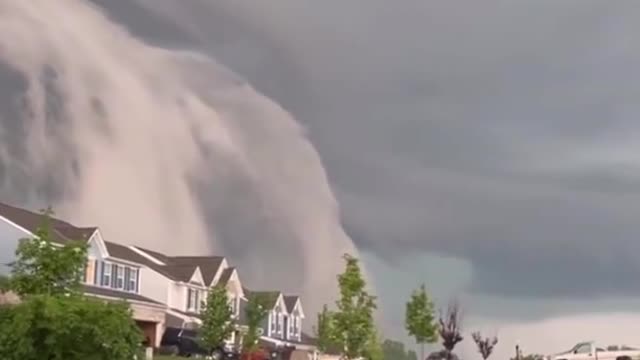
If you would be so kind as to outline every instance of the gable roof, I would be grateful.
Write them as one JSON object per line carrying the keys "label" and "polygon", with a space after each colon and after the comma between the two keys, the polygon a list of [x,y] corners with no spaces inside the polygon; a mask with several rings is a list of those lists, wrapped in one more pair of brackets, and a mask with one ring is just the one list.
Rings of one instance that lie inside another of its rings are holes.
{"label": "gable roof", "polygon": [[226,285],[229,281],[235,270],[235,268],[234,267],[231,267],[224,269],[218,281],[218,284],[222,285]]}
{"label": "gable roof", "polygon": [[[222,256],[183,256],[171,257],[158,252],[135,246],[136,249],[165,264],[161,265],[144,256],[131,247],[103,240],[110,257],[146,266],[173,280],[178,281],[188,282],[198,266],[200,268],[205,285],[210,285],[224,260]],[[79,227],[54,217],[49,217],[51,241],[56,243],[63,244],[75,240],[89,240],[98,229],[97,227]],[[43,223],[45,217],[41,214],[6,204],[0,202],[0,215],[33,235]]]}
{"label": "gable roof", "polygon": [[276,305],[280,296],[281,296],[281,291],[255,291],[244,288],[243,289],[248,299],[258,297],[262,297],[266,300],[265,306],[270,309],[274,308]]}
{"label": "gable roof", "polygon": [[219,256],[177,256],[175,257],[165,257],[167,261],[164,263],[179,265],[185,265],[189,264],[194,265],[200,267],[205,285],[209,286],[212,282],[222,263],[225,257]]}
{"label": "gable roof", "polygon": [[[50,230],[51,241],[62,244],[74,240],[88,240],[98,227],[78,227],[54,217],[49,217],[51,232]],[[35,234],[38,229],[46,218],[41,214],[2,203],[0,203],[0,215],[10,221],[31,233]]]}
{"label": "gable roof", "polygon": [[299,300],[299,296],[295,295],[290,295],[288,296],[284,296],[284,300],[286,308],[289,313],[291,313],[293,312],[296,305]]}

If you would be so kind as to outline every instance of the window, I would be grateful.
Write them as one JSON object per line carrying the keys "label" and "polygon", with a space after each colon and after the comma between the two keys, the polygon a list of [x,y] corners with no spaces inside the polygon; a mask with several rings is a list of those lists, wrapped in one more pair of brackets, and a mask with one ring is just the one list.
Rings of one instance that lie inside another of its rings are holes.
{"label": "window", "polygon": [[582,354],[589,353],[591,350],[591,344],[589,343],[583,343],[585,344],[580,344],[576,346],[574,352],[577,354]]}
{"label": "window", "polygon": [[102,268],[102,281],[101,285],[104,286],[111,286],[112,271],[112,267],[111,264],[107,263],[103,263]]}
{"label": "window", "polygon": [[275,313],[272,313],[270,317],[271,319],[271,332],[275,333],[277,329],[277,317]]}
{"label": "window", "polygon": [[279,313],[278,316],[278,322],[277,331],[280,335],[281,334],[283,333],[284,323],[284,315],[281,313]]}
{"label": "window", "polygon": [[301,332],[301,319],[297,316],[295,317],[294,318],[294,334],[299,338],[300,338]]}
{"label": "window", "polygon": [[101,281],[95,281],[96,285],[129,292],[138,293],[139,289],[139,270],[138,268],[100,261],[96,261],[96,273],[101,274],[95,278]]}
{"label": "window", "polygon": [[130,275],[128,283],[129,283],[129,288],[128,290],[135,293],[138,293],[138,276],[139,270],[137,269],[132,269],[134,268],[130,269]]}
{"label": "window", "polygon": [[187,295],[187,310],[190,311],[197,311],[199,307],[199,297],[200,291],[196,290],[197,289],[188,288]]}
{"label": "window", "polygon": [[237,307],[237,303],[236,298],[235,296],[230,296],[230,303],[229,303],[232,314],[233,315],[235,315],[237,311],[236,312]]}
{"label": "window", "polygon": [[290,316],[288,320],[288,331],[289,335],[294,335],[295,333],[295,316]]}
{"label": "window", "polygon": [[118,289],[124,289],[124,272],[125,268],[122,266],[116,266],[116,284],[115,288]]}

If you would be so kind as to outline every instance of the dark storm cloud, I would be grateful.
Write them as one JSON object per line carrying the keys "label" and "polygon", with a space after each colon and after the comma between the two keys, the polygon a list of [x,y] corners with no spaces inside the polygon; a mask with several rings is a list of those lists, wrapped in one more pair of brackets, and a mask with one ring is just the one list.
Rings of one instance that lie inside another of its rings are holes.
{"label": "dark storm cloud", "polygon": [[[320,151],[341,204],[348,230],[359,246],[391,261],[416,251],[432,251],[468,259],[474,266],[473,288],[478,291],[520,296],[586,296],[602,294],[640,294],[640,287],[634,280],[640,273],[635,256],[639,253],[640,165],[637,153],[640,101],[640,47],[635,39],[640,31],[640,9],[632,2],[558,1],[511,2],[383,1],[300,1],[258,2],[247,0],[224,2],[191,0],[189,10],[172,0],[141,1],[195,40],[190,46],[204,46],[220,61],[247,78],[249,82],[292,112],[309,130],[309,135]],[[137,34],[149,37],[136,18],[121,19]],[[102,1],[112,12],[129,4]]]}

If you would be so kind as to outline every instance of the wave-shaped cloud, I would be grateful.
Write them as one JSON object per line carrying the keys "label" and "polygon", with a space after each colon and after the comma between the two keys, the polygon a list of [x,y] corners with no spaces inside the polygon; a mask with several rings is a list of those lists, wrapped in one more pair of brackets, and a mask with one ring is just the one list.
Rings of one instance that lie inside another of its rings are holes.
{"label": "wave-shaped cloud", "polygon": [[61,215],[80,225],[99,225],[110,241],[138,244],[174,253],[223,253],[238,265],[249,286],[270,287],[303,292],[311,309],[330,298],[343,251],[354,252],[354,246],[340,225],[339,212],[320,159],[301,126],[278,105],[254,90],[248,83],[204,53],[191,49],[155,46],[133,35],[91,2],[72,0],[36,2],[1,0],[0,5],[0,68],[2,108],[0,115],[0,195],[14,203],[42,206],[51,202]]}

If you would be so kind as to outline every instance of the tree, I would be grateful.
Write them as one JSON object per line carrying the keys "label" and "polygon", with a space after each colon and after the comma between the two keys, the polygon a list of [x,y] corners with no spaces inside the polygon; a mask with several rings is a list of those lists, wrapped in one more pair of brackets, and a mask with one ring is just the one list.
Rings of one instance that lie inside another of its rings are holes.
{"label": "tree", "polygon": [[440,312],[439,323],[439,334],[443,342],[443,347],[445,348],[447,360],[452,358],[453,350],[457,343],[461,342],[463,338],[461,334],[462,329],[461,324],[462,319],[461,317],[460,308],[457,302],[450,302],[444,315]]}
{"label": "tree", "polygon": [[333,313],[329,311],[326,303],[323,307],[322,312],[318,313],[317,318],[317,324],[314,330],[317,338],[317,346],[319,351],[323,353],[327,353],[328,351],[335,350],[336,346],[336,342],[335,335]]}
{"label": "tree", "polygon": [[47,294],[51,295],[68,294],[80,294],[87,258],[87,243],[82,241],[71,241],[62,246],[52,243],[51,238],[50,216],[53,212],[50,208],[43,211],[43,223],[37,230],[33,239],[29,238],[21,239],[16,252],[16,261],[10,264],[12,276],[10,282],[10,288],[20,296],[27,295]]}
{"label": "tree", "polygon": [[412,293],[410,300],[406,305],[405,320],[405,327],[410,336],[414,337],[418,345],[419,343],[421,354],[420,359],[424,360],[424,345],[427,343],[433,343],[437,341],[437,334],[438,328],[435,322],[434,309],[434,305],[427,294],[425,285],[423,285]]}
{"label": "tree", "polygon": [[0,293],[4,292],[9,290],[10,286],[10,278],[4,275],[0,275]]}
{"label": "tree", "polygon": [[129,360],[136,355],[141,339],[141,335],[132,318],[127,305],[123,303],[108,303],[77,296],[66,297],[62,296],[34,295],[27,298],[19,304],[15,305],[0,318],[0,359],[7,360]]}
{"label": "tree", "polygon": [[359,266],[357,259],[348,254],[343,255],[346,265],[345,270],[342,274],[338,275],[338,279],[340,294],[340,299],[336,302],[337,310],[333,315],[334,335],[337,343],[344,352],[345,359],[354,359],[359,357],[363,357],[366,353],[368,344],[375,330],[373,318],[373,312],[376,308],[375,297],[369,294],[366,290],[366,283]]}
{"label": "tree", "polygon": [[371,333],[369,340],[367,343],[365,352],[364,353],[364,358],[368,360],[385,360],[384,352],[382,346],[382,342],[378,335],[377,331],[373,330]]}
{"label": "tree", "polygon": [[243,351],[246,353],[252,352],[257,349],[258,341],[260,336],[259,331],[261,323],[266,317],[269,311],[268,306],[269,299],[266,295],[259,293],[255,294],[250,294],[245,311],[247,323],[247,331],[243,340]]}
{"label": "tree", "polygon": [[405,345],[401,342],[387,339],[382,343],[382,348],[385,360],[403,360],[407,359],[407,354],[405,351]]}
{"label": "tree", "polygon": [[472,332],[472,337],[483,359],[486,360],[492,353],[495,346],[498,342],[497,337],[489,338],[483,338],[480,332]]}
{"label": "tree", "polygon": [[137,352],[142,339],[139,329],[133,320],[131,312],[126,303],[112,303],[84,297],[81,291],[81,282],[86,260],[86,245],[81,242],[73,241],[60,245],[51,243],[49,220],[50,211],[45,211],[43,225],[37,230],[34,238],[22,239],[16,252],[17,260],[11,264],[12,276],[9,288],[20,295],[20,301],[16,304],[0,306],[0,360],[130,360]]}
{"label": "tree", "polygon": [[230,301],[225,286],[215,286],[209,290],[206,303],[204,305],[204,309],[202,313],[202,325],[200,329],[200,341],[211,353],[223,344],[225,340],[230,337],[234,330],[234,325],[232,321],[233,312],[229,303]]}

